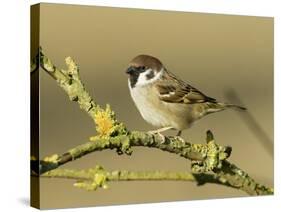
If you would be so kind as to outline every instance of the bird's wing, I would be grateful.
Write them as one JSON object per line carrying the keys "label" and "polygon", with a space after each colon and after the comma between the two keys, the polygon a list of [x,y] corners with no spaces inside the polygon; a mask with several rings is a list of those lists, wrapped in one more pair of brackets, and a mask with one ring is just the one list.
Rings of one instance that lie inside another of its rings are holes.
{"label": "bird's wing", "polygon": [[171,103],[179,103],[192,104],[197,103],[212,102],[216,102],[216,99],[207,96],[195,88],[183,81],[179,80],[174,76],[170,74],[165,78],[166,79],[160,80],[156,83],[156,88],[158,92],[159,98],[163,101]]}

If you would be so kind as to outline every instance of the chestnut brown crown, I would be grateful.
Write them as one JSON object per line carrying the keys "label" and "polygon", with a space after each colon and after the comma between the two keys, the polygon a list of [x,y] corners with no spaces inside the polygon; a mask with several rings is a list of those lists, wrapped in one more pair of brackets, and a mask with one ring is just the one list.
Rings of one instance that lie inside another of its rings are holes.
{"label": "chestnut brown crown", "polygon": [[132,60],[129,65],[131,67],[145,67],[145,69],[149,69],[147,68],[153,69],[153,70],[158,72],[159,71],[163,68],[163,66],[162,62],[158,59],[152,56],[148,55],[141,54],[143,55],[139,55],[132,59]]}

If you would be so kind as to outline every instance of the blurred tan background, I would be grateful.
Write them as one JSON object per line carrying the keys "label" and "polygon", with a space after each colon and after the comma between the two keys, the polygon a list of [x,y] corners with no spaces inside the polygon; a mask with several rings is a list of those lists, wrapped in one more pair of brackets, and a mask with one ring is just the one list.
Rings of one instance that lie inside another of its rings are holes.
{"label": "blurred tan background", "polygon": [[[273,143],[273,18],[160,11],[51,4],[41,4],[40,19],[40,43],[46,54],[58,67],[65,67],[64,58],[71,55],[80,66],[82,80],[86,87],[97,102],[102,105],[109,103],[117,114],[119,120],[123,121],[130,129],[149,130],[154,129],[142,119],[130,97],[125,70],[129,61],[138,54],[149,54],[157,57],[174,73],[206,94],[219,100],[226,101],[225,94],[230,88],[234,90],[269,138]],[[124,182],[110,183],[108,190],[99,189],[93,192],[78,189],[72,186],[74,181],[62,179],[41,179],[40,184],[41,208],[77,207],[85,206],[136,203],[248,196],[244,192],[217,185],[205,185],[198,188],[194,183],[184,182]],[[71,148],[87,141],[90,136],[95,135],[95,127],[87,114],[81,111],[76,103],[70,102],[64,92],[49,75],[40,70],[40,158],[56,153],[60,154]],[[183,137],[195,143],[205,143],[205,131],[211,128],[218,143],[232,146],[233,150],[230,160],[247,172],[259,182],[273,187],[273,157],[265,148],[255,132],[251,130],[238,111],[229,110],[208,116],[196,123],[191,129],[184,131]],[[113,151],[108,150],[94,153],[66,165],[61,168],[91,168],[98,164],[109,170],[116,169],[139,170],[163,170],[178,171],[189,170],[190,162],[173,154],[145,148],[134,148],[132,156],[119,156]],[[174,130],[169,133],[175,135]]]}

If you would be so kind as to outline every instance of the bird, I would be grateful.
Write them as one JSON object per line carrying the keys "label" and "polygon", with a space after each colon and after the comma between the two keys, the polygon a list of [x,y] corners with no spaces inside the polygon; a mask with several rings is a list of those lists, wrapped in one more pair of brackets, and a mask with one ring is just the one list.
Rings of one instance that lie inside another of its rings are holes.
{"label": "bird", "polygon": [[173,129],[178,131],[176,136],[181,136],[182,131],[191,127],[194,122],[209,114],[221,111],[230,108],[236,108],[242,110],[246,110],[246,108],[238,105],[216,101],[216,99],[208,96],[186,82],[182,80],[168,70],[158,58],[149,55],[141,54],[132,59],[126,71],[128,75],[128,84],[131,96],[137,108],[144,120],[158,129],[156,130],[148,131],[151,133],[156,133],[160,134],[167,130]]}

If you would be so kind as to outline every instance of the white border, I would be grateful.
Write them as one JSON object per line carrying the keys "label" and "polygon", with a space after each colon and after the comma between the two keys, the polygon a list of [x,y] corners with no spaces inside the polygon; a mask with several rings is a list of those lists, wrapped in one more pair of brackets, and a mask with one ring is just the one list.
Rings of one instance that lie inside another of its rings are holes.
{"label": "white border", "polygon": [[238,0],[233,1],[219,0],[207,0],[203,1],[189,0],[82,0],[58,0],[42,1],[30,0],[31,3],[43,2],[56,3],[62,3],[86,5],[109,6],[131,8],[159,9],[164,10],[184,11],[197,12],[223,13],[228,14],[246,15],[263,16],[273,16],[278,13],[278,7],[272,7],[277,4],[272,0],[266,1],[262,1],[256,0],[254,4],[250,1]]}
{"label": "white border", "polygon": [[[0,211],[34,211],[26,204],[29,194],[29,107],[29,5],[39,2],[34,0],[28,1],[19,0],[15,1],[3,1],[0,8],[1,36],[0,42],[1,56],[1,80],[0,84],[1,98],[0,120],[1,150],[1,163],[0,186],[1,198]],[[280,93],[280,85],[276,82],[281,82],[280,75],[280,36],[280,15],[277,11],[281,8],[277,0],[264,0],[260,1],[256,0],[207,0],[203,1],[193,0],[111,0],[62,0],[52,1],[41,1],[41,2],[64,3],[87,5],[113,6],[118,7],[155,9],[200,12],[243,15],[266,16],[275,17],[275,94]],[[280,96],[275,95],[275,197],[245,198],[238,198],[214,200],[194,201],[117,206],[101,207],[77,209],[69,209],[65,211],[137,211],[153,210],[168,211],[191,211],[195,210],[204,211],[209,210],[240,211],[250,211],[255,210],[272,211],[280,206],[277,199],[280,199],[280,155],[279,155],[281,147],[279,143],[281,136],[280,126],[277,120],[281,120],[279,109],[280,107]]]}

